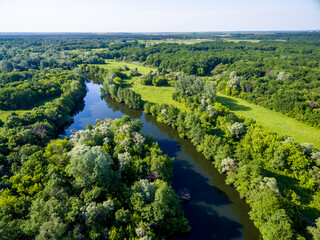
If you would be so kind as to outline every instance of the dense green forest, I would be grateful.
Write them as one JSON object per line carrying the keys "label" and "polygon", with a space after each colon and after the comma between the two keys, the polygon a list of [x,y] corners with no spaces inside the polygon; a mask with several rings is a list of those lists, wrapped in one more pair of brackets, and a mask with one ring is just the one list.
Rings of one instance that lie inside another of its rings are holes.
{"label": "dense green forest", "polygon": [[[183,137],[189,138],[194,146],[225,176],[227,184],[233,185],[251,207],[250,216],[265,239],[315,239],[319,238],[320,206],[320,152],[311,144],[299,144],[288,136],[280,136],[264,129],[253,120],[237,116],[215,100],[217,90],[252,102],[282,113],[316,127],[320,127],[320,110],[319,33],[228,34],[224,36],[210,33],[155,35],[129,34],[116,35],[70,34],[63,36],[48,35],[42,36],[32,35],[0,36],[0,108],[2,116],[0,122],[0,233],[2,239],[158,239],[160,235],[172,238],[190,229],[181,209],[178,196],[171,187],[172,175],[172,159],[164,155],[151,138],[142,136],[140,122],[133,122],[129,119],[97,121],[96,126],[88,125],[86,130],[77,132],[69,139],[56,139],[61,131],[72,122],[72,117],[77,111],[86,92],[85,81],[91,79],[103,83],[102,93],[111,95],[113,99],[134,109],[144,109],[146,114],[151,114],[160,122],[173,127]],[[182,103],[189,111],[185,111],[167,104],[152,104],[143,100],[142,96],[133,91],[126,79],[137,75],[141,84],[157,86],[174,86],[173,100]],[[112,71],[95,65],[105,63],[106,59],[136,62],[155,68],[159,71],[142,74],[136,69],[119,69]],[[167,39],[193,40],[199,38],[205,41],[191,44],[166,43]]]}
{"label": "dense green forest", "polygon": [[[140,132],[141,122],[134,123],[127,117],[117,121],[106,120],[94,126],[88,125],[86,130],[77,132],[71,139],[55,139],[72,121],[72,115],[81,110],[82,100],[86,92],[85,80],[89,77],[76,66],[80,63],[97,64],[105,61],[92,54],[87,52],[88,49],[107,46],[107,43],[93,39],[80,40],[76,38],[69,39],[66,37],[64,42],[57,39],[32,38],[24,39],[1,39],[0,50],[0,109],[5,117],[0,126],[0,239],[158,239],[159,235],[171,238],[176,235],[189,231],[190,227],[182,212],[179,198],[171,186],[173,174],[172,159],[164,155],[150,137],[145,138]],[[78,49],[82,54],[70,52],[69,49]]]}
{"label": "dense green forest", "polygon": [[88,125],[87,129],[79,131],[69,140],[59,139],[51,141],[44,150],[34,145],[23,145],[19,157],[24,158],[21,167],[15,171],[13,176],[6,180],[9,187],[0,194],[1,219],[1,233],[2,239],[103,239],[156,239],[159,234],[169,237],[189,230],[188,221],[184,218],[180,205],[179,198],[170,185],[173,174],[172,167],[172,159],[163,155],[157,144],[141,135],[139,122],[134,123],[128,117],[115,121],[109,120],[98,122],[96,126]]}

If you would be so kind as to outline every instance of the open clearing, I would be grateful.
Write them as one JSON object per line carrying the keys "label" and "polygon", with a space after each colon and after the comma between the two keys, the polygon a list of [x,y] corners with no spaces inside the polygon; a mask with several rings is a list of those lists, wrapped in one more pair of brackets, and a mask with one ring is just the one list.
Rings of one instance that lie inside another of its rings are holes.
{"label": "open clearing", "polygon": [[110,69],[114,69],[121,68],[126,65],[128,68],[133,69],[137,68],[139,72],[139,73],[143,74],[147,74],[151,71],[157,71],[157,69],[143,66],[142,67],[141,63],[136,62],[138,63],[133,62],[133,63],[120,62],[116,61],[112,61],[108,60],[107,62],[106,60],[106,64],[98,64],[98,66],[103,68]]}
{"label": "open clearing", "polygon": [[307,125],[292,118],[286,116],[281,113],[273,111],[257,105],[248,102],[242,99],[237,98],[226,95],[218,92],[217,97],[217,101],[228,107],[232,111],[237,115],[241,115],[247,118],[251,118],[257,121],[261,125],[266,128],[281,135],[287,135],[292,137],[296,141],[300,143],[306,143],[304,142],[312,143],[318,148],[320,148],[320,130]]}
{"label": "open clearing", "polygon": [[[140,84],[139,77],[132,77],[124,80],[124,84],[132,88],[135,92],[140,94],[143,100],[148,101],[152,103],[162,103],[171,104],[176,107],[182,110],[189,111],[183,104],[177,102],[172,99],[172,94],[174,91],[174,87],[166,87],[164,86],[160,87],[150,86]],[[128,64],[130,63],[120,62],[108,61],[106,65],[98,65],[101,67],[109,69],[116,69],[125,65],[131,69],[137,68],[140,74],[147,74],[151,71],[158,71],[154,68],[146,67],[138,64],[138,63]],[[129,73],[129,71],[124,71],[125,73]]]}

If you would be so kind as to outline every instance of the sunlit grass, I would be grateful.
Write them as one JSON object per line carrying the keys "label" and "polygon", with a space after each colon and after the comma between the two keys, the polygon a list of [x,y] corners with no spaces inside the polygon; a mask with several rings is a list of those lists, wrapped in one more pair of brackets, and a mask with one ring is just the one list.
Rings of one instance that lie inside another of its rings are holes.
{"label": "sunlit grass", "polygon": [[[216,100],[226,106],[237,115],[241,115],[247,118],[251,118],[257,121],[263,127],[281,135],[286,135],[290,136],[300,143],[308,142],[309,143],[313,143],[315,147],[320,148],[320,130],[307,125],[292,118],[286,116],[282,114],[248,102],[244,100],[219,93]],[[182,110],[189,110],[182,104],[171,99],[174,91],[174,87],[159,87],[142,85],[139,80],[139,77],[134,77],[124,80],[124,84],[128,87],[133,88],[133,90],[141,95],[142,99],[154,103],[162,103],[171,104]],[[124,65],[126,65],[130,68],[137,67],[139,72],[143,74],[149,73],[151,70],[156,71],[156,69],[143,66],[136,64],[121,62],[108,61],[106,65],[99,65],[111,69],[115,69]]]}
{"label": "sunlit grass", "polygon": [[8,111],[0,110],[0,120],[5,121],[7,117],[8,116],[12,113],[14,113],[18,114],[18,115],[23,113],[27,111],[25,110],[16,110]]}
{"label": "sunlit grass", "polygon": [[189,109],[185,107],[185,105],[173,100],[172,97],[173,91],[174,93],[174,88],[172,87],[166,87],[162,86],[162,87],[149,86],[143,85],[137,80],[138,81],[134,81],[132,85],[135,92],[141,94],[142,99],[148,101],[152,103],[157,103],[161,104],[163,103],[170,104],[180,109],[180,110],[189,111]]}
{"label": "sunlit grass", "polygon": [[106,60],[106,64],[101,64],[97,66],[108,69],[113,69],[122,68],[125,64],[128,68],[133,69],[137,68],[139,72],[139,73],[143,74],[147,74],[151,71],[157,71],[157,69],[143,66],[142,67],[141,63],[128,63],[124,62],[112,61],[108,60],[107,62]]}
{"label": "sunlit grass", "polygon": [[[152,103],[156,103],[163,104],[161,103],[171,104],[176,107],[182,110],[188,111],[188,109],[182,104],[173,100],[172,99],[172,94],[174,91],[174,87],[159,87],[143,85],[139,82],[139,77],[131,77],[124,80],[124,85],[127,87],[132,88],[135,92],[140,94],[143,100],[148,101]],[[143,74],[147,74],[151,71],[156,71],[155,68],[146,67],[138,64],[139,63],[129,63],[123,62],[107,61],[105,65],[98,65],[102,67],[109,69],[116,69],[125,65],[130,69],[134,68],[138,68],[139,73]],[[124,71],[125,73],[129,73],[129,71]]]}
{"label": "sunlit grass", "polygon": [[251,118],[257,121],[261,125],[266,128],[281,135],[288,135],[292,137],[296,141],[300,143],[306,143],[304,142],[312,143],[318,148],[320,148],[320,130],[307,125],[292,118],[288,117],[281,113],[273,111],[257,105],[253,104],[241,99],[218,93],[217,101],[228,107],[235,113],[243,116],[247,118]]}
{"label": "sunlit grass", "polygon": [[209,41],[216,41],[212,39],[164,39],[162,40],[139,40],[140,43],[145,43],[147,46],[150,45],[165,43],[169,43],[186,44],[194,44]]}

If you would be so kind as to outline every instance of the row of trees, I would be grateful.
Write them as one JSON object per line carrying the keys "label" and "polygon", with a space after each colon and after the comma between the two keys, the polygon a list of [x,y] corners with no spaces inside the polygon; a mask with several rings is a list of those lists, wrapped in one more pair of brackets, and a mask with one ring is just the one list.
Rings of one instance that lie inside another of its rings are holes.
{"label": "row of trees", "polygon": [[[213,86],[205,88],[202,80],[194,76],[181,75],[175,86],[176,91],[173,95],[178,101],[187,103],[192,108],[193,112],[185,112],[166,104],[152,104],[148,102],[144,104],[144,109],[147,114],[151,114],[160,122],[171,126],[177,130],[180,136],[189,138],[196,148],[200,152],[215,165],[220,172],[226,174],[226,182],[235,186],[241,197],[246,199],[251,207],[250,215],[261,232],[264,239],[291,239],[308,237],[305,230],[307,225],[299,216],[300,211],[309,218],[315,220],[318,216],[319,206],[317,205],[320,183],[318,176],[320,172],[320,153],[310,144],[298,144],[288,137],[280,136],[267,131],[250,119],[237,118],[229,109],[214,101],[215,92]],[[311,234],[317,231],[309,227]],[[213,89],[207,93],[208,89]]]}
{"label": "row of trees", "polygon": [[[176,129],[181,137],[188,137],[198,150],[208,159],[212,161],[219,171],[227,176],[226,182],[235,186],[241,197],[245,198],[251,207],[250,215],[261,232],[264,239],[295,239],[297,232],[305,234],[300,228],[305,228],[306,224],[299,217],[299,212],[304,212],[310,219],[317,219],[318,215],[317,196],[319,196],[319,186],[318,176],[320,168],[318,157],[319,153],[310,145],[300,145],[287,138],[268,132],[252,121],[239,119],[219,104],[215,103],[205,107],[200,103],[198,108],[191,112],[183,112],[173,106],[145,103],[145,112],[153,115],[158,121],[171,126]],[[311,198],[315,198],[314,202],[310,204]]]}

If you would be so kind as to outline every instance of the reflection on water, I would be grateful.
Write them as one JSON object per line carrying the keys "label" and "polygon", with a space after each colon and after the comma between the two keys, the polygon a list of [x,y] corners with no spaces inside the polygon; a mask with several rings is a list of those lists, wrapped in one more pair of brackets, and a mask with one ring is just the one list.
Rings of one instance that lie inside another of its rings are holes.
{"label": "reflection on water", "polygon": [[111,108],[109,108],[104,100],[101,96],[99,89],[100,89],[100,85],[92,83],[86,83],[87,89],[87,93],[84,99],[85,104],[85,108],[80,112],[74,115],[74,120],[73,124],[68,127],[65,132],[65,136],[70,136],[72,132],[80,130],[85,128],[87,124],[95,125],[95,120],[98,119],[102,120],[106,118],[122,118],[123,114],[119,111],[116,111]]}
{"label": "reflection on water", "polygon": [[142,133],[146,134],[152,134],[154,138],[159,144],[164,153],[175,159],[174,166],[174,174],[173,187],[177,190],[187,187],[191,195],[191,200],[183,204],[183,209],[192,229],[188,235],[178,239],[213,239],[222,240],[259,239],[260,234],[249,219],[248,215],[249,207],[244,201],[240,199],[238,193],[231,187],[226,185],[224,181],[224,176],[220,174],[213,166],[210,161],[206,160],[202,154],[198,153],[189,140],[180,138],[174,129],[158,122],[150,115],[146,115],[141,111],[129,109],[126,105],[118,103],[113,100],[108,96],[104,99],[100,98],[99,85],[91,83],[87,83],[88,92],[85,98],[85,108],[74,117],[74,122],[66,131],[66,135],[70,136],[70,131],[84,129],[88,123],[94,125],[96,119],[102,120],[106,118],[120,118],[124,115],[128,115],[134,119],[140,119],[143,123]]}

